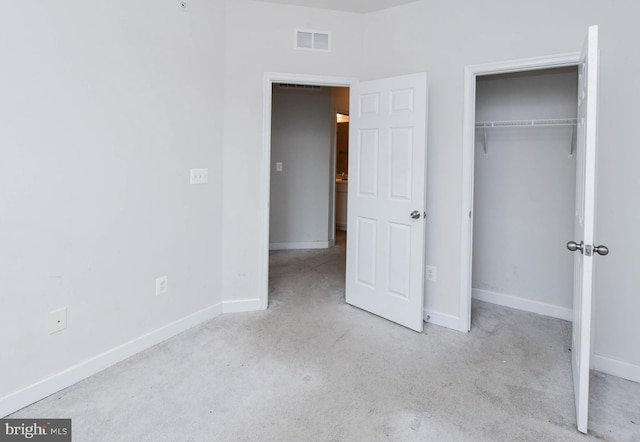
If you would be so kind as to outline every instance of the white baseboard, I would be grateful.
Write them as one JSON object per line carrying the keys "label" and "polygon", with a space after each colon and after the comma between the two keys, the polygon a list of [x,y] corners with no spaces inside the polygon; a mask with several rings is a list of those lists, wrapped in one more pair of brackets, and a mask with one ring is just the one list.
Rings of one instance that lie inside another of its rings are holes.
{"label": "white baseboard", "polygon": [[463,322],[459,317],[427,309],[424,309],[424,321],[429,323],[448,328],[465,333],[469,332],[467,328]]}
{"label": "white baseboard", "polygon": [[168,339],[201,323],[214,318],[222,314],[223,304],[217,304],[194,313],[104,352],[78,364],[21,389],[0,398],[0,417],[3,417],[76,383],[113,365],[121,361]]}
{"label": "white baseboard", "polygon": [[591,365],[593,369],[601,372],[636,382],[640,383],[640,366],[632,364],[597,354],[593,354],[591,362]]}
{"label": "white baseboard", "polygon": [[331,246],[331,241],[317,241],[313,242],[299,242],[277,243],[269,243],[269,250],[287,250],[310,249],[325,249]]}
{"label": "white baseboard", "polygon": [[472,291],[472,298],[478,300],[500,305],[516,309],[552,317],[565,320],[572,321],[573,315],[573,310],[567,308],[514,296],[496,292],[474,288]]}
{"label": "white baseboard", "polygon": [[253,299],[250,299],[234,301],[224,301],[222,307],[222,311],[224,314],[231,313],[236,313],[253,311],[264,310],[261,299],[257,298]]}

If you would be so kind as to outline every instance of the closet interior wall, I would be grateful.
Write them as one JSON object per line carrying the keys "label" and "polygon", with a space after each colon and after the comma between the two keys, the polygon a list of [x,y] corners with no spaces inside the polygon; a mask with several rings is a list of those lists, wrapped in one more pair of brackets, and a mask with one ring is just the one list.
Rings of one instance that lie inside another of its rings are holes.
{"label": "closet interior wall", "polygon": [[[473,297],[512,306],[527,310],[533,305],[549,307],[552,316],[566,317],[572,310],[573,258],[564,245],[573,237],[573,219],[575,204],[575,184],[576,170],[574,125],[545,125],[530,127],[504,127],[476,128],[474,188],[473,271],[472,281]],[[564,68],[478,77],[476,88],[476,125],[483,122],[554,119],[575,119],[577,112],[577,67]]]}

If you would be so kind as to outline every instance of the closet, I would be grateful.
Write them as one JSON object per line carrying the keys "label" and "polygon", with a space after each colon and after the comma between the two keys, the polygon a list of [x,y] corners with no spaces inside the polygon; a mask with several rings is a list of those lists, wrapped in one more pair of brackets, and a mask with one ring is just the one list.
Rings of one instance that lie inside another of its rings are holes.
{"label": "closet", "polygon": [[576,168],[575,139],[577,104],[577,67],[558,68],[478,77],[476,83],[473,244],[472,287],[473,298],[565,319],[571,319],[573,284],[573,255],[566,250],[565,243],[573,237]]}

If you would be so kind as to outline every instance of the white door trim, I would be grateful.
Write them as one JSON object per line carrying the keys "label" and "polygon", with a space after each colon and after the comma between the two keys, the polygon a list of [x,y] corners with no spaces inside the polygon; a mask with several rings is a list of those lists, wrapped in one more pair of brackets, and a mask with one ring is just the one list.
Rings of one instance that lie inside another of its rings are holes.
{"label": "white door trim", "polygon": [[571,53],[540,57],[466,66],[464,78],[464,110],[462,163],[463,167],[462,176],[461,221],[461,279],[459,320],[461,325],[456,329],[467,332],[471,329],[472,265],[473,222],[473,203],[475,123],[476,76],[488,75],[573,66],[577,66],[580,59],[580,51]]}
{"label": "white door trim", "polygon": [[285,73],[265,72],[263,80],[263,124],[261,172],[262,193],[260,207],[261,227],[260,240],[262,245],[260,273],[261,286],[259,296],[261,308],[266,309],[268,305],[269,251],[269,232],[270,188],[271,137],[272,84],[277,83],[302,84],[309,85],[341,87],[350,87],[359,80],[353,77],[322,76],[316,75]]}

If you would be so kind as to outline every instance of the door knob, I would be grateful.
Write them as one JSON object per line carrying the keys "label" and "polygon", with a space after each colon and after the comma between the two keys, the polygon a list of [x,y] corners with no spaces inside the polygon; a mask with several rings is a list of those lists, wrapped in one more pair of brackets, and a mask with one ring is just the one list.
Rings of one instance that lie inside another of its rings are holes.
{"label": "door knob", "polygon": [[600,254],[598,255],[604,256],[608,254],[609,252],[609,248],[603,245],[599,245],[594,247],[594,252]]}
{"label": "door knob", "polygon": [[[583,251],[583,244],[582,240],[579,245],[575,241],[571,241],[567,243],[567,248],[572,251],[580,250],[581,254]],[[597,253],[602,256],[608,255],[609,251],[608,247],[603,245],[593,247],[593,252]],[[587,246],[587,256],[591,256],[591,250],[590,246]]]}
{"label": "door knob", "polygon": [[412,219],[419,219],[420,217],[420,212],[416,210],[414,210],[410,215]]}
{"label": "door knob", "polygon": [[580,244],[578,244],[574,241],[569,241],[566,246],[571,251],[573,251],[580,250],[581,254],[583,250],[583,243],[581,240]]}

